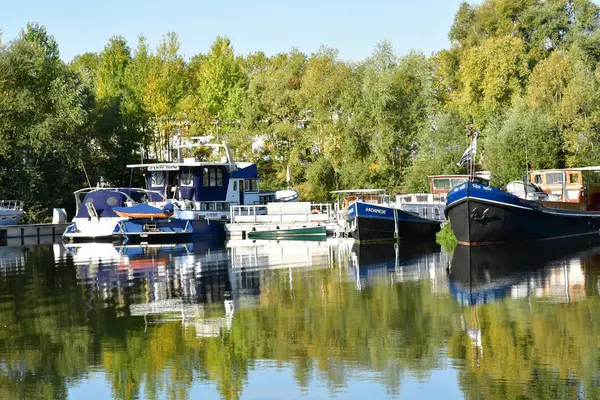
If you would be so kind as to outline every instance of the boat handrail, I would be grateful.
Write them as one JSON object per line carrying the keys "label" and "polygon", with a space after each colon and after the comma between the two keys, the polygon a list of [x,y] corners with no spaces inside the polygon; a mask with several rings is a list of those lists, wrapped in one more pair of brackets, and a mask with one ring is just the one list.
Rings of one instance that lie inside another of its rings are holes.
{"label": "boat handrail", "polygon": [[433,194],[431,193],[411,193],[409,194],[402,194],[396,195],[396,202],[399,204],[405,203],[426,204],[430,204],[445,203],[447,195],[446,193]]}
{"label": "boat handrail", "polygon": [[332,222],[336,220],[337,216],[332,203],[287,202],[271,202],[273,203],[250,205],[231,205],[229,209],[231,223],[242,222],[303,222]]}
{"label": "boat handrail", "polygon": [[23,211],[24,207],[24,202],[21,200],[0,200],[0,209],[12,210],[17,211]]}

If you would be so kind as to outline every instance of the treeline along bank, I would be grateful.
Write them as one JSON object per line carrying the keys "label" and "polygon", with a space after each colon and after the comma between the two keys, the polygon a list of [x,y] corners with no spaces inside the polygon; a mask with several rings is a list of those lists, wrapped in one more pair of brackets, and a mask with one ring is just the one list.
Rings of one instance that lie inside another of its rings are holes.
{"label": "treeline along bank", "polygon": [[428,56],[417,51],[398,56],[389,42],[376,43],[371,57],[358,61],[341,61],[335,48],[323,47],[311,55],[295,50],[269,56],[260,51],[237,55],[228,37],[217,37],[207,52],[184,58],[176,33],[167,33],[155,49],[142,37],[134,44],[117,35],[111,38],[101,52],[80,54],[68,62],[60,58],[59,45],[43,25],[32,23],[23,28],[19,36],[0,44],[0,198],[24,199],[30,221],[48,218],[52,207],[73,208],[72,191],[101,178],[115,185],[143,185],[143,179],[124,167],[127,163],[166,157],[174,137],[213,134],[228,140],[236,159],[258,162],[264,189],[285,187],[288,166],[292,185],[306,200],[326,200],[330,190],[373,186],[394,191],[427,191],[427,175],[462,172],[456,164],[467,143],[467,125],[482,132],[476,167],[491,170],[494,185],[523,176],[526,158],[531,169],[600,164],[600,67],[599,7],[589,0],[487,0],[478,5],[461,4],[449,32],[450,47]]}

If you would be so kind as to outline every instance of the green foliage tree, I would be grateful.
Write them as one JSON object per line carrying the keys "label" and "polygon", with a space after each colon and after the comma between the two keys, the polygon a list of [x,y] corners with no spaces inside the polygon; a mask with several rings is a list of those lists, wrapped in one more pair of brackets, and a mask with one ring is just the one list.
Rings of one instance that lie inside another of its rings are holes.
{"label": "green foliage tree", "polygon": [[545,114],[536,110],[528,110],[521,101],[502,118],[493,121],[484,138],[485,148],[485,165],[493,172],[492,183],[499,185],[503,185],[514,179],[525,176],[526,169],[558,168],[564,165],[562,136],[556,124],[551,121]]}
{"label": "green foliage tree", "polygon": [[[92,182],[102,177],[116,184],[138,183],[124,165],[143,156],[156,160],[170,159],[177,137],[219,133],[219,140],[227,139],[237,159],[258,162],[264,189],[284,188],[289,167],[292,183],[306,200],[326,200],[329,190],[365,187],[385,188],[391,191],[426,190],[426,174],[459,172],[454,164],[464,137],[460,132],[469,121],[483,133],[479,164],[503,181],[520,178],[517,168],[502,160],[501,153],[523,145],[521,130],[538,121],[550,140],[533,140],[529,147],[534,156],[538,145],[555,158],[534,158],[536,167],[582,166],[600,163],[599,140],[600,8],[590,0],[485,0],[479,4],[461,3],[449,33],[452,46],[428,57],[415,51],[399,57],[390,42],[377,43],[371,56],[353,63],[340,60],[336,49],[324,47],[310,56],[295,49],[269,57],[260,51],[240,57],[227,37],[217,37],[207,52],[184,60],[176,34],[168,33],[154,50],[141,36],[133,52],[121,36],[111,38],[102,52],[78,55],[67,67],[59,58],[58,45],[40,25],[32,25],[16,40],[1,46],[4,70],[0,76],[4,136],[14,129],[27,131],[26,136],[47,139],[31,146],[13,145],[15,134],[0,145],[4,155],[14,148],[17,153],[0,159],[3,170],[26,159],[47,143],[77,143],[77,151],[64,155],[70,160],[66,172],[68,184],[83,183],[79,158],[85,159]],[[5,194],[24,198],[37,216],[47,212],[53,201],[65,204],[65,194],[51,199],[37,190],[42,175],[20,169],[23,187]],[[54,123],[39,124],[55,111],[72,124],[66,130]],[[43,104],[51,89],[65,101]],[[35,69],[28,78],[12,79],[28,66]],[[58,132],[70,131],[70,139],[65,141]],[[66,112],[53,110],[54,104],[67,108]],[[528,137],[543,137],[526,128]]]}
{"label": "green foliage tree", "polygon": [[74,186],[80,186],[81,160],[89,154],[89,122],[92,98],[90,92],[59,58],[58,46],[53,37],[47,34],[45,28],[31,23],[21,33],[19,38],[4,45],[0,50],[0,197],[17,198],[24,200],[28,206],[27,220],[42,220],[48,216],[48,210],[57,205],[67,203]]}
{"label": "green foliage tree", "polygon": [[405,184],[406,190],[414,192],[430,192],[429,183],[427,177],[433,175],[462,173],[464,168],[457,166],[457,160],[459,160],[467,145],[466,130],[467,121],[455,112],[448,112],[437,117],[430,125],[425,127],[419,132],[416,153],[412,159],[412,163],[408,169]]}

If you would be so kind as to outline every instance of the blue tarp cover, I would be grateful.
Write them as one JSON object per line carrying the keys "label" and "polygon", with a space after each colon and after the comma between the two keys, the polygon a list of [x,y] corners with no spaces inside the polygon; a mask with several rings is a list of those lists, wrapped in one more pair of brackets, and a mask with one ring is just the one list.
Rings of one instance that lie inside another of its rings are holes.
{"label": "blue tarp cover", "polygon": [[159,208],[148,205],[148,204],[143,203],[139,204],[129,207],[113,207],[113,210],[116,211],[125,213],[130,214],[163,214],[163,210]]}

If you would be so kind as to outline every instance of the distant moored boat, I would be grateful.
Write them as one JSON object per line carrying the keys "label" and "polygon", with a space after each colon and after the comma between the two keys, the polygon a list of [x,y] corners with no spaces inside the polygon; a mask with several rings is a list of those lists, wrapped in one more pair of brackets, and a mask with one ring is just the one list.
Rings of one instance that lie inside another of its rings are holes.
{"label": "distant moored boat", "polygon": [[23,206],[23,201],[17,200],[0,200],[0,225],[15,225],[20,223],[24,215]]}

